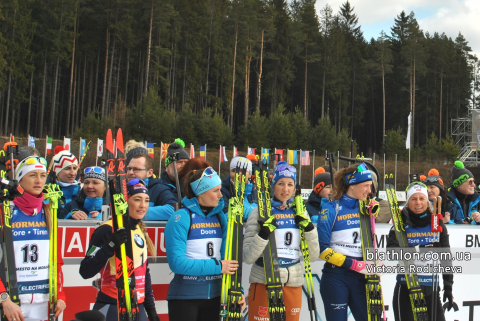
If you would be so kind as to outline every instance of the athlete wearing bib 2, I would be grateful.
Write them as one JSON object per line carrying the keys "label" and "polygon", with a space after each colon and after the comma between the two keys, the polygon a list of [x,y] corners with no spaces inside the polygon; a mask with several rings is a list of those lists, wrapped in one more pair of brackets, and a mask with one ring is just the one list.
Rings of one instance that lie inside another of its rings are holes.
{"label": "athlete wearing bib 2", "polygon": [[[296,180],[296,168],[282,161],[277,164],[272,181],[273,197],[271,202],[274,218],[270,224],[277,227],[274,229],[280,272],[287,321],[294,321],[299,320],[302,303],[302,286],[304,282],[304,268],[301,262],[303,260],[300,235],[299,224],[305,225],[305,235],[310,253],[310,258],[312,262],[318,258],[319,250],[317,232],[306,211],[302,214],[297,215],[294,209],[293,197],[295,192]],[[265,277],[262,254],[269,241],[270,228],[259,222],[260,218],[257,206],[252,211],[247,221],[244,242],[244,263],[253,264],[249,279],[250,285],[248,300],[249,308],[249,320],[264,320],[268,315],[268,306]]]}
{"label": "athlete wearing bib 2", "polygon": [[327,321],[347,321],[348,306],[357,321],[368,320],[367,312],[366,281],[364,274],[368,274],[366,266],[369,262],[363,260],[360,226],[359,201],[365,201],[371,192],[372,180],[372,175],[365,164],[351,166],[336,173],[334,180],[333,201],[325,205],[325,212],[320,214],[317,226],[321,252],[320,257],[326,261],[323,269],[320,290],[324,305]]}
{"label": "athlete wearing bib 2", "polygon": [[147,234],[142,219],[148,211],[149,205],[148,190],[144,181],[137,179],[132,179],[127,183],[128,201],[128,207],[131,231],[129,236],[124,228],[119,229],[113,234],[112,220],[107,221],[96,229],[91,238],[89,248],[85,257],[81,262],[80,271],[81,276],[86,279],[94,277],[99,272],[101,276],[101,288],[92,310],[98,310],[106,316],[106,321],[118,321],[117,293],[114,251],[131,237],[131,241],[134,261],[135,287],[140,314],[140,321],[160,321],[156,311],[151,279],[147,258],[148,254],[156,258],[155,246]]}
{"label": "athlete wearing bib 2", "polygon": [[[168,262],[170,269],[176,274],[170,284],[167,298],[170,321],[204,321],[217,320],[219,316],[222,274],[233,274],[238,268],[238,262],[233,260],[223,260],[227,230],[227,222],[223,210],[224,206],[221,191],[221,180],[213,168],[209,167],[204,170],[195,170],[190,172],[185,176],[183,184],[185,196],[182,201],[183,208],[175,212],[169,219],[165,228],[165,242]],[[243,294],[241,304],[244,304]]]}
{"label": "athlete wearing bib 2", "polygon": [[[2,296],[3,311],[9,321],[32,320],[48,320],[49,282],[49,231],[51,227],[51,214],[49,208],[43,203],[44,197],[42,192],[47,178],[46,171],[47,162],[44,158],[36,156],[29,156],[19,163],[15,170],[17,179],[24,190],[24,196],[16,197],[14,201],[10,203],[12,215],[11,219],[12,227],[19,296],[21,307],[12,302],[8,296],[4,301]],[[58,297],[55,313],[56,318],[66,308],[65,297],[63,290],[63,278],[62,269],[63,261],[61,255],[60,246],[57,253],[58,261],[57,265],[58,273],[57,281]],[[0,282],[0,293],[7,293],[5,285]]]}

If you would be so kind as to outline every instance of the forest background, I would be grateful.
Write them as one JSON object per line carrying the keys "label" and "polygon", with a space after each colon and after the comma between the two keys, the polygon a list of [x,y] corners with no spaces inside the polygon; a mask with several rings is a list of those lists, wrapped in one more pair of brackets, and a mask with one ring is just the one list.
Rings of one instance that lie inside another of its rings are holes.
{"label": "forest background", "polygon": [[450,119],[468,115],[468,108],[479,108],[477,96],[480,63],[461,33],[453,40],[441,30],[432,34],[423,32],[413,13],[400,12],[392,20],[392,29],[380,31],[377,38],[365,39],[354,8],[348,0],[339,8],[331,8],[326,2],[317,12],[314,0],[60,0],[10,0],[0,3],[0,134],[66,137],[103,138],[107,128],[123,127],[127,137],[154,142],[172,142],[177,136],[192,144],[260,147],[349,152],[351,139],[355,142],[355,152],[385,154],[390,157],[408,158],[405,143],[408,113],[412,112],[412,159],[447,163],[459,154],[451,135]]}

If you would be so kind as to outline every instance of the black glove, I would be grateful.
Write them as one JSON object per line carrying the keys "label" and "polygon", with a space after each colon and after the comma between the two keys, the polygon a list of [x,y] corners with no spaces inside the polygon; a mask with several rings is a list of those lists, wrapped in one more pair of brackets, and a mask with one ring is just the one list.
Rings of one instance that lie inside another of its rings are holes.
{"label": "black glove", "polygon": [[159,317],[155,308],[153,308],[146,311],[149,321],[161,321]]}
{"label": "black glove", "polygon": [[304,229],[305,232],[308,232],[314,229],[314,226],[310,219],[307,217],[306,217],[304,213],[300,214],[296,214],[295,219],[296,224],[300,227]]}
{"label": "black glove", "polygon": [[263,222],[259,220],[257,221],[260,225],[260,230],[258,234],[262,239],[267,240],[271,232],[272,232],[278,227],[276,222],[275,219],[274,215],[273,215]]}
{"label": "black glove", "polygon": [[125,229],[126,228],[121,228],[116,231],[116,232],[112,234],[108,240],[107,245],[112,251],[114,251],[120,247],[120,245],[126,243],[128,239],[127,237],[127,233]]}
{"label": "black glove", "polygon": [[446,302],[447,298],[448,300],[447,312],[448,311],[452,310],[453,304],[452,285],[448,284],[444,284],[444,287],[443,302]]}

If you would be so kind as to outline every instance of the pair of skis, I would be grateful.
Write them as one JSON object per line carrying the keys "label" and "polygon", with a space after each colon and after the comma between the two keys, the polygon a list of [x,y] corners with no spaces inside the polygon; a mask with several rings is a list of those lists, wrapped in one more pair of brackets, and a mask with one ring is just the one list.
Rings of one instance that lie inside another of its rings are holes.
{"label": "pair of skis", "polygon": [[[415,321],[428,321],[429,319],[427,308],[427,304],[418,279],[417,275],[409,272],[410,261],[406,260],[402,260],[402,263],[405,268],[405,276],[407,285],[414,318]],[[408,241],[397,199],[393,182],[393,174],[385,175],[385,187],[392,217],[394,224],[395,234],[401,248],[409,248]]]}
{"label": "pair of skis", "polygon": [[[305,276],[306,289],[307,297],[307,302],[311,321],[318,321],[318,316],[316,308],[316,304],[314,292],[314,286],[313,279],[311,271],[311,264],[309,250],[307,242],[305,237],[305,233],[304,228],[300,225],[301,246],[302,250],[302,254],[304,262]],[[301,188],[298,183],[296,187],[296,192],[294,200],[295,204],[295,210],[297,214],[303,214],[306,209],[301,193]]]}
{"label": "pair of skis", "polygon": [[242,272],[243,250],[243,224],[244,202],[246,171],[246,165],[239,162],[236,167],[234,183],[230,185],[231,191],[231,198],[229,199],[228,222],[228,227],[226,241],[225,260],[236,260],[239,266],[234,275],[227,274],[223,274],[222,283],[220,321],[240,321],[242,315],[240,302],[242,297]]}
{"label": "pair of skis", "polygon": [[[379,205],[374,199],[367,198],[367,201],[360,201],[359,208],[360,206],[360,227],[363,257],[366,261],[367,254],[367,250],[370,251],[377,249],[377,240],[375,224],[375,218],[378,213]],[[379,321],[381,320],[386,321],[386,316],[383,298],[382,288],[379,275],[376,274],[372,275],[365,275],[366,282],[367,312],[369,321]]]}
{"label": "pair of skis", "polygon": [[[267,294],[269,318],[270,321],[286,321],[286,311],[284,302],[284,298],[280,274],[275,235],[273,231],[269,236],[269,244],[265,248],[263,254],[263,261]],[[258,210],[261,222],[267,220],[272,214],[272,209],[269,189],[270,191],[270,185],[267,171],[261,161],[258,161],[258,163],[254,165],[254,179],[257,190],[258,204]]]}
{"label": "pair of skis", "polygon": [[133,254],[130,232],[127,198],[127,183],[125,167],[124,163],[125,159],[123,139],[123,134],[121,128],[117,131],[115,148],[113,142],[112,131],[108,129],[106,139],[108,172],[109,190],[112,213],[113,227],[113,232],[125,227],[128,237],[128,241],[120,246],[115,252],[115,262],[117,295],[118,321],[139,321],[140,315],[135,288],[135,282]]}

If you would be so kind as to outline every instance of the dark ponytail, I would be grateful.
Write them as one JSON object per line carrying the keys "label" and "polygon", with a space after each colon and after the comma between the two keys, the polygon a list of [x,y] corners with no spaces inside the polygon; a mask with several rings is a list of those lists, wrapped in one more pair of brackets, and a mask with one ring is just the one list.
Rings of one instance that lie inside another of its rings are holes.
{"label": "dark ponytail", "polygon": [[183,182],[183,186],[184,192],[186,197],[190,199],[196,197],[196,196],[190,184],[195,181],[199,179],[202,175],[204,170],[202,169],[198,169],[200,170],[194,170],[187,173],[184,177]]}

